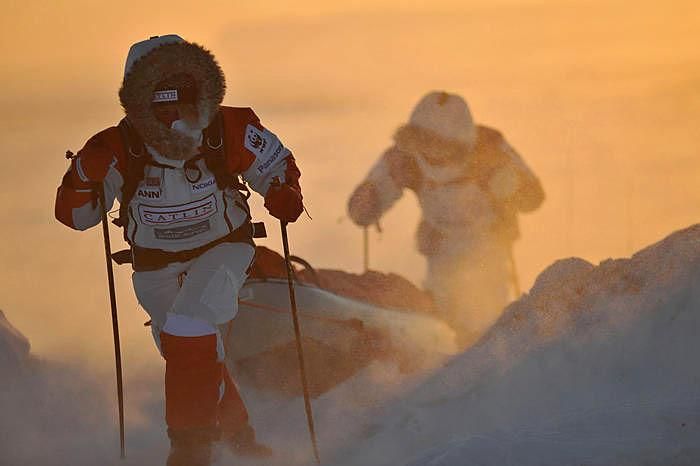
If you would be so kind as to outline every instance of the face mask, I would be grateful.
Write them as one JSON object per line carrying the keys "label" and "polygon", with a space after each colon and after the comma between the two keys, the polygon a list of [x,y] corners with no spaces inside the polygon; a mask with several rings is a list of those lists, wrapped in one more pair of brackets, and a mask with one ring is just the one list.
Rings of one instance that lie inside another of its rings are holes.
{"label": "face mask", "polygon": [[196,141],[201,142],[202,136],[202,132],[200,128],[190,126],[185,120],[179,119],[171,123],[171,128],[179,133],[189,137]]}

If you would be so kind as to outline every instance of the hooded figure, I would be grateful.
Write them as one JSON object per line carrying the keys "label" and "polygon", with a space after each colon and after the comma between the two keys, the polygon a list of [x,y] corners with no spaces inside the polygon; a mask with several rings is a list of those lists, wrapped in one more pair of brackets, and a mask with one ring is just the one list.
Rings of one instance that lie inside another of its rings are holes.
{"label": "hooded figure", "polygon": [[[115,199],[120,201],[119,224],[124,227],[125,240],[130,244],[134,270],[133,285],[139,302],[151,317],[154,338],[166,362],[165,388],[166,420],[172,447],[167,466],[197,466],[210,464],[211,443],[220,437],[238,454],[270,455],[270,449],[256,442],[254,432],[248,422],[248,414],[235,385],[223,363],[225,355],[224,335],[237,312],[237,297],[254,257],[253,227],[247,202],[247,187],[265,197],[265,205],[272,215],[286,222],[294,222],[303,210],[298,168],[290,151],[260,121],[251,109],[221,106],[225,91],[224,74],[210,52],[173,34],[135,43],[129,52],[119,95],[126,117],[118,124],[94,135],[76,155],[57,192],[56,217],[72,229],[83,230],[99,224],[103,209],[110,209]],[[103,184],[107,206],[97,203],[95,189]]]}
{"label": "hooded figure", "polygon": [[544,201],[544,193],[539,182],[517,153],[495,129],[475,125],[467,104],[460,96],[443,92],[432,92],[425,96],[414,109],[408,123],[396,131],[393,145],[384,153],[349,199],[348,209],[351,219],[360,226],[373,225],[402,195],[405,188],[414,191],[422,211],[422,218],[416,235],[418,251],[426,257],[428,265],[425,287],[432,293],[438,309],[457,332],[463,345],[467,345],[496,318],[508,301],[509,284],[514,273],[511,247],[519,235],[517,213],[533,211]]}

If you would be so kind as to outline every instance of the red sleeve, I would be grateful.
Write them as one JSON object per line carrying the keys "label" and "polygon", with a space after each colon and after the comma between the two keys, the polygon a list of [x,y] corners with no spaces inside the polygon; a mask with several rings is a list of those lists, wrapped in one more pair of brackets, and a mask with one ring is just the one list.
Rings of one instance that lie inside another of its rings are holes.
{"label": "red sleeve", "polygon": [[[252,125],[261,131],[265,130],[259,118],[251,108],[238,108],[221,106],[221,110],[224,122],[224,140],[226,155],[226,162],[228,170],[233,174],[241,174],[250,168],[256,160],[256,156],[245,147],[246,129],[248,125]],[[301,191],[299,180],[301,173],[291,152],[282,160],[285,164],[284,175],[285,182]]]}
{"label": "red sleeve", "polygon": [[[74,209],[78,209],[95,200],[95,195],[90,186],[82,182],[74,159],[57,190],[55,205],[55,215],[57,220],[69,227],[75,229],[83,229],[84,225],[76,225],[74,213]],[[127,159],[118,127],[110,127],[91,137],[85,145],[77,154],[81,157],[90,157],[90,145],[97,142],[111,149],[117,159],[116,169],[122,174],[126,172]]]}
{"label": "red sleeve", "polygon": [[287,165],[285,171],[285,177],[286,183],[297,188],[301,193],[301,188],[299,182],[301,176],[301,172],[296,163],[294,156],[290,153],[285,159]]}
{"label": "red sleeve", "polygon": [[70,169],[64,176],[63,180],[57,191],[55,205],[55,218],[65,225],[73,229],[79,229],[74,225],[73,214],[73,209],[83,206],[94,199],[94,195],[91,191],[79,190],[74,189],[70,180]]}
{"label": "red sleeve", "polygon": [[250,108],[223,107],[220,108],[224,123],[224,139],[227,169],[233,174],[240,174],[249,168],[255,160],[255,156],[245,149],[244,143],[245,131],[248,124],[252,124],[261,127],[258,117]]}

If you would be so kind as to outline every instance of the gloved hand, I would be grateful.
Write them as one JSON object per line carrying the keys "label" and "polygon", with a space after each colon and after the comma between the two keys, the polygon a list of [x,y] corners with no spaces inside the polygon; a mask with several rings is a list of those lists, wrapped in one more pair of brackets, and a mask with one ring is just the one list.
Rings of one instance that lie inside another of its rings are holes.
{"label": "gloved hand", "polygon": [[298,188],[285,183],[286,184],[273,184],[269,189],[265,197],[265,201],[264,205],[273,216],[285,222],[291,223],[297,220],[304,209],[301,193]]}
{"label": "gloved hand", "polygon": [[110,168],[116,164],[116,159],[112,151],[97,138],[93,136],[78,153],[73,160],[71,171],[71,180],[74,188],[85,188],[92,187],[93,184],[103,182]]}
{"label": "gloved hand", "polygon": [[359,226],[368,226],[377,223],[381,215],[379,194],[376,185],[371,182],[364,182],[355,189],[348,202],[348,213],[352,221]]}

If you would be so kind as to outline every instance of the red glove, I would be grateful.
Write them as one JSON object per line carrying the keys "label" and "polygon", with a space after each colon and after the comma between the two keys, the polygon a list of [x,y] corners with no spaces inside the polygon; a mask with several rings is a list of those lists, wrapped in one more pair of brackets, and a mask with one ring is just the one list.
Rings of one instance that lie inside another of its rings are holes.
{"label": "red glove", "polygon": [[71,181],[74,188],[85,188],[90,187],[96,183],[101,183],[105,178],[110,168],[116,164],[116,159],[112,151],[100,141],[97,137],[92,137],[78,153],[74,159],[71,169]]}
{"label": "red glove", "polygon": [[299,189],[288,184],[273,184],[269,189],[265,197],[265,206],[272,216],[289,223],[296,221],[304,209],[301,193]]}

